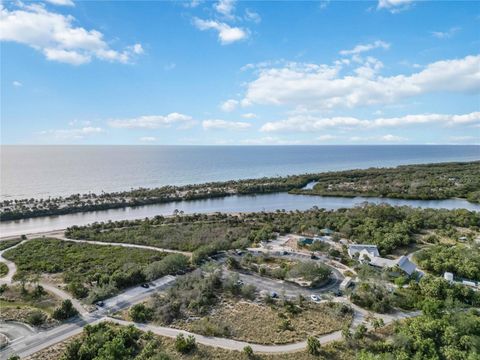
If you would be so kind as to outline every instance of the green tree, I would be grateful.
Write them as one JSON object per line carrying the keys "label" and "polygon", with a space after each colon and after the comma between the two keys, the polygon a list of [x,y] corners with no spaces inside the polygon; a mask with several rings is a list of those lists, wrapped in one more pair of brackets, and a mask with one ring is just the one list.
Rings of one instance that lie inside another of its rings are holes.
{"label": "green tree", "polygon": [[78,311],[74,308],[72,303],[70,299],[65,299],[60,306],[55,309],[52,315],[54,319],[61,320],[65,320],[77,315]]}
{"label": "green tree", "polygon": [[153,317],[153,309],[150,308],[141,303],[140,304],[136,304],[131,307],[129,313],[129,314],[133,321],[138,322],[145,322],[151,320]]}

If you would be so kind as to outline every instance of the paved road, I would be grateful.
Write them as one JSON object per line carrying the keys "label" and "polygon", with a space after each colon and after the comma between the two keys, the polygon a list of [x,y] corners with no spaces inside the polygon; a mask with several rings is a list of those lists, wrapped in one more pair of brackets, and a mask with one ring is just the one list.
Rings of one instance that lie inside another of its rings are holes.
{"label": "paved road", "polygon": [[[241,350],[249,344],[255,352],[264,353],[279,353],[292,352],[304,349],[306,345],[306,341],[282,345],[270,345],[250,344],[245,342],[222,338],[210,337],[190,333],[176,329],[151,325],[128,322],[108,317],[111,313],[127,308],[134,304],[145,300],[154,292],[164,288],[171,284],[176,278],[172,276],[167,276],[152,283],[149,289],[138,287],[129,289],[123,293],[105,301],[105,306],[88,314],[80,303],[73,305],[80,306],[80,317],[48,331],[42,331],[19,338],[14,341],[0,352],[0,359],[7,358],[11,354],[17,354],[22,357],[28,356],[43,349],[81,333],[83,328],[87,324],[92,324],[107,320],[116,322],[123,325],[132,324],[142,330],[150,331],[163,336],[174,337],[181,333],[194,335],[198,343],[233,350]],[[254,284],[257,288],[283,293],[290,297],[295,297],[299,294],[306,296],[319,293],[321,291],[305,289],[293,284],[253,275],[239,274],[240,279],[247,283]],[[411,313],[400,313],[388,315],[373,314],[352,304],[345,298],[336,298],[332,301],[347,303],[354,309],[354,318],[351,326],[352,328],[364,322],[367,316],[381,317],[386,324],[398,319],[419,315],[419,312]],[[342,333],[338,331],[318,337],[322,344],[341,339]],[[6,262],[10,272],[1,281],[11,283],[13,275],[16,270],[15,265],[2,257],[0,251],[0,261]],[[41,283],[46,289],[53,292],[61,297],[67,297],[71,298],[69,294],[51,284]],[[337,286],[341,278],[340,272],[334,271],[333,287]],[[100,243],[101,245],[139,247],[139,245],[110,243]],[[62,240],[71,241],[65,238],[60,234]],[[46,236],[56,236],[53,232]],[[77,242],[92,242],[79,240]],[[154,248],[159,251],[163,251],[163,249]]]}
{"label": "paved road", "polygon": [[271,292],[275,292],[279,295],[285,294],[284,295],[289,298],[296,298],[300,294],[309,298],[313,294],[318,294],[327,292],[338,286],[337,284],[337,280],[333,280],[326,286],[319,289],[308,289],[292,283],[280,280],[277,280],[264,277],[258,275],[241,273],[224,269],[224,274],[230,275],[237,274],[244,283],[254,285],[257,289]]}
{"label": "paved road", "polygon": [[27,325],[20,322],[12,321],[0,321],[0,333],[5,335],[9,340],[9,342],[17,340],[36,333],[35,329]]}
{"label": "paved road", "polygon": [[12,354],[16,354],[21,357],[25,357],[43,349],[67,339],[82,332],[84,326],[90,324],[106,320],[106,315],[129,307],[137,303],[146,300],[154,292],[165,288],[170,285],[175,281],[175,277],[168,275],[151,283],[150,288],[146,289],[139,286],[131,289],[106,301],[104,307],[90,313],[87,313],[78,318],[78,317],[71,321],[47,331],[40,331],[34,334],[17,339],[0,352],[0,359],[6,359]]}

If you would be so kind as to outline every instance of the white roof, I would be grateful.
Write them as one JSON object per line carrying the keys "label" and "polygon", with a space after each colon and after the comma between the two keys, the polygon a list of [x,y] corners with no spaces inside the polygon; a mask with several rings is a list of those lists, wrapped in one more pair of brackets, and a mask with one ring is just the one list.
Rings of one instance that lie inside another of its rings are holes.
{"label": "white roof", "polygon": [[384,268],[392,268],[398,266],[401,270],[410,275],[416,270],[415,264],[410,261],[405,255],[395,260],[379,257],[375,257],[370,261],[370,265],[379,267]]}
{"label": "white roof", "polygon": [[378,257],[374,257],[370,263],[371,265],[384,268],[385,267],[393,267],[398,264],[397,263],[395,260],[391,260],[386,258]]}
{"label": "white roof", "polygon": [[357,244],[355,245],[350,245],[348,249],[349,255],[352,256],[357,253],[362,252],[360,251],[365,250],[372,256],[378,257],[379,253],[378,249],[376,245],[364,244]]}

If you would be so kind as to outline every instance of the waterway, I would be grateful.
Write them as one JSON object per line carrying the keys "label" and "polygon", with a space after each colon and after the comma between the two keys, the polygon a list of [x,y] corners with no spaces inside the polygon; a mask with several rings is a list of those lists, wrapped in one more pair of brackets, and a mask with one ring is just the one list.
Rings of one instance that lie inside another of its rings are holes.
{"label": "waterway", "polygon": [[244,212],[274,211],[279,209],[290,210],[306,210],[315,206],[329,210],[354,207],[366,202],[378,204],[385,203],[396,206],[408,206],[424,208],[465,209],[475,211],[480,211],[480,206],[461,199],[435,200],[412,200],[392,199],[369,197],[356,197],[352,198],[299,195],[294,195],[286,193],[276,193],[272,194],[232,196],[227,197],[202,200],[183,201],[135,207],[51,216],[12,221],[0,222],[0,236],[5,237],[56,230],[75,225],[85,225],[96,222],[139,219],[159,215],[172,215],[176,209],[185,213]]}

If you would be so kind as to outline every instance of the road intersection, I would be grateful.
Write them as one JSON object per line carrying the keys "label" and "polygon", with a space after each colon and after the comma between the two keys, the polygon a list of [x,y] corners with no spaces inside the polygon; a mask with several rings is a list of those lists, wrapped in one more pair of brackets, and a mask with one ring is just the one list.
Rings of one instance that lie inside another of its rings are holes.
{"label": "road intersection", "polygon": [[[45,289],[64,299],[70,299],[75,307],[79,312],[79,316],[61,325],[46,331],[36,331],[11,341],[9,345],[0,351],[0,359],[6,359],[12,354],[16,354],[23,358],[81,333],[85,325],[97,323],[103,321],[109,321],[124,325],[133,325],[141,330],[150,331],[161,336],[174,337],[181,333],[193,335],[198,343],[230,350],[241,350],[249,344],[255,352],[264,353],[281,353],[299,351],[305,348],[307,341],[281,345],[263,345],[223,338],[209,337],[172,328],[132,322],[112,318],[111,314],[127,308],[137,303],[144,301],[154,293],[162,290],[173,284],[176,278],[169,275],[152,282],[148,289],[139,286],[128,289],[120,294],[104,301],[104,305],[89,313],[80,302],[64,291],[49,283],[40,283]],[[251,284],[261,290],[274,291],[287,297],[293,298],[299,295],[309,297],[320,292],[316,290],[309,290],[293,284],[250,274],[237,273],[239,277],[245,284]],[[371,317],[382,318],[386,324],[396,320],[419,315],[419,312],[386,314],[374,314],[350,303],[346,297],[338,297],[331,300],[322,300],[322,302],[330,301],[341,302],[351,306],[354,312],[354,316],[351,326],[351,330]],[[6,263],[9,269],[9,273],[0,279],[0,283],[12,284],[16,268],[15,264],[2,257],[4,251],[0,251],[0,262]],[[321,344],[343,339],[340,330],[318,337]],[[333,268],[333,281],[326,285],[324,291],[329,291],[337,287],[342,275],[337,269]],[[135,244],[99,243],[103,245],[144,248],[144,246]],[[73,241],[64,237],[63,233],[56,231],[45,235],[67,241]],[[306,259],[305,254],[293,253],[289,255],[301,259]],[[82,240],[75,240],[76,242],[93,243],[97,242]],[[156,252],[165,250],[155,248]],[[14,246],[17,246],[28,240],[24,241]]]}

